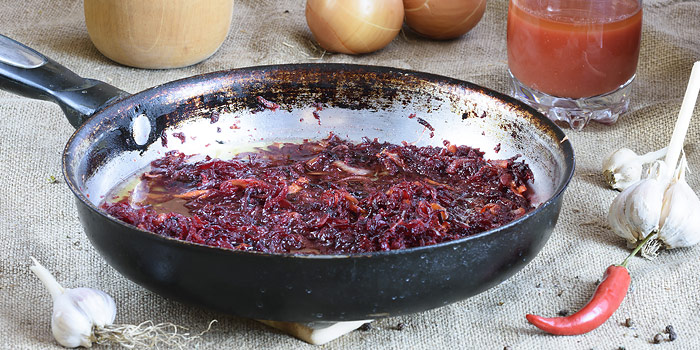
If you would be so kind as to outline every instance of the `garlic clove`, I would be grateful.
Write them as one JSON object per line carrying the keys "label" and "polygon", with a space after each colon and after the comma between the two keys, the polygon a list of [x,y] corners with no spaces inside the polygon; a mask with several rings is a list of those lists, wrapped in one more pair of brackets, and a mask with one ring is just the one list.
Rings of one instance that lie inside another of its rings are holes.
{"label": "garlic clove", "polygon": [[614,233],[623,238],[627,241],[628,245],[634,245],[637,241],[637,237],[631,230],[627,220],[624,214],[624,208],[627,198],[636,186],[636,184],[629,187],[615,198],[611,204],[608,213],[608,222]]}
{"label": "garlic clove", "polygon": [[672,181],[664,195],[661,213],[660,230],[657,238],[664,242],[666,248],[675,248],[692,246],[700,242],[700,199],[689,185],[684,181],[684,175],[687,168],[687,162],[684,154]]}
{"label": "garlic clove", "polygon": [[639,241],[643,240],[649,233],[658,229],[660,219],[661,207],[665,187],[661,181],[651,178],[638,181],[626,189],[614,199],[608,213],[608,221],[613,230],[617,235],[626,239],[629,244],[635,244]]}
{"label": "garlic clove", "polygon": [[85,314],[91,321],[94,326],[102,327],[113,323],[116,316],[116,304],[112,297],[102,291],[90,288],[77,288],[73,289],[69,289],[65,294],[69,295],[77,308],[83,311]]}
{"label": "garlic clove", "polygon": [[629,199],[625,204],[625,215],[632,231],[636,232],[638,241],[644,239],[649,233],[658,229],[659,225],[662,202],[665,187],[663,183],[655,179],[644,179],[639,182],[639,184],[630,195]]}
{"label": "garlic clove", "polygon": [[675,248],[692,246],[700,242],[700,200],[687,183],[683,182],[678,182],[669,187],[664,198],[664,209],[662,213],[663,221],[658,237],[664,243],[667,248]]}
{"label": "garlic clove", "polygon": [[87,347],[91,347],[93,338],[93,326],[90,320],[80,308],[73,307],[73,301],[69,293],[64,293],[55,300],[53,310],[51,321],[51,327],[52,333],[57,342],[62,346],[72,348],[80,346]]}
{"label": "garlic clove", "polygon": [[622,148],[607,156],[603,162],[603,173],[606,183],[614,189],[621,191],[640,180],[642,172],[642,163],[637,161],[638,155],[633,151],[627,148]]}

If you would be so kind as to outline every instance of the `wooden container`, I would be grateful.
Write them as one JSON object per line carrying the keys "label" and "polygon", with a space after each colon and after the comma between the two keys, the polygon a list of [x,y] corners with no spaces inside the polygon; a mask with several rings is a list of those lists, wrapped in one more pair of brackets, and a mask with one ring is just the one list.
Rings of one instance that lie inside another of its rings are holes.
{"label": "wooden container", "polygon": [[84,0],[85,21],[90,38],[98,50],[110,59],[125,65],[142,68],[173,68],[191,65],[206,59],[219,49],[228,33],[232,17],[234,0]]}

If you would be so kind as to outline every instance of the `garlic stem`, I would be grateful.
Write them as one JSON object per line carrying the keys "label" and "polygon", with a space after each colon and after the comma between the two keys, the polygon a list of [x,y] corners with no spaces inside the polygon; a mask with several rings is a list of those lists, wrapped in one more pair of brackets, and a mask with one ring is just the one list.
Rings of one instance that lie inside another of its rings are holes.
{"label": "garlic stem", "polygon": [[649,152],[643,155],[639,156],[638,160],[643,164],[646,164],[651,163],[665,155],[668,149],[668,146],[663,148],[656,151]]}
{"label": "garlic stem", "polygon": [[687,170],[688,172],[688,167],[686,155],[683,151],[680,163],[677,167],[673,175],[673,180],[674,178],[676,182],[680,182],[685,181],[685,175]]}
{"label": "garlic stem", "polygon": [[675,169],[680,154],[693,112],[698,95],[700,92],[700,61],[694,63],[684,97],[673,132],[665,159],[665,163],[669,169]]}
{"label": "garlic stem", "polygon": [[657,234],[657,231],[652,231],[646,236],[644,240],[640,242],[637,246],[625,259],[620,266],[627,268],[628,260],[637,254],[642,248],[651,238]]}
{"label": "garlic stem", "polygon": [[57,282],[54,276],[33,257],[30,257],[35,265],[30,266],[30,270],[38,277],[47,289],[54,300],[66,290]]}

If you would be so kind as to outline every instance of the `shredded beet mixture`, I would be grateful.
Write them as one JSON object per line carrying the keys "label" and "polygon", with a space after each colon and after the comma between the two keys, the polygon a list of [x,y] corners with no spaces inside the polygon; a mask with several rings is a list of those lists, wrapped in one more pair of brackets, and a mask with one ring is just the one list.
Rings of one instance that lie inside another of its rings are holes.
{"label": "shredded beet mixture", "polygon": [[311,254],[332,254],[383,251],[430,245],[460,238],[500,226],[522,216],[534,208],[528,198],[531,190],[527,183],[534,178],[527,165],[515,158],[504,160],[486,160],[478,149],[445,143],[445,147],[418,147],[408,144],[398,145],[369,140],[355,145],[332,135],[322,141],[312,142],[276,144],[254,153],[243,154],[232,160],[207,159],[195,163],[187,155],[174,151],[153,162],[149,171],[141,175],[141,183],[126,197],[103,203],[102,208],[115,217],[134,226],[166,236],[197,243],[237,250],[251,250],[263,252]]}

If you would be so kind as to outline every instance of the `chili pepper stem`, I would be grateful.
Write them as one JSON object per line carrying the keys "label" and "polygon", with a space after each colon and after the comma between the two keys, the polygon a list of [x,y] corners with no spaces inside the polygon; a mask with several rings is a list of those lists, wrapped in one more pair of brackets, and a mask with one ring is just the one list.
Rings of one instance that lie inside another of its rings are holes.
{"label": "chili pepper stem", "polygon": [[624,260],[620,266],[627,268],[628,260],[637,254],[648,241],[654,236],[658,233],[655,229],[647,235],[644,240],[640,242],[637,246]]}

